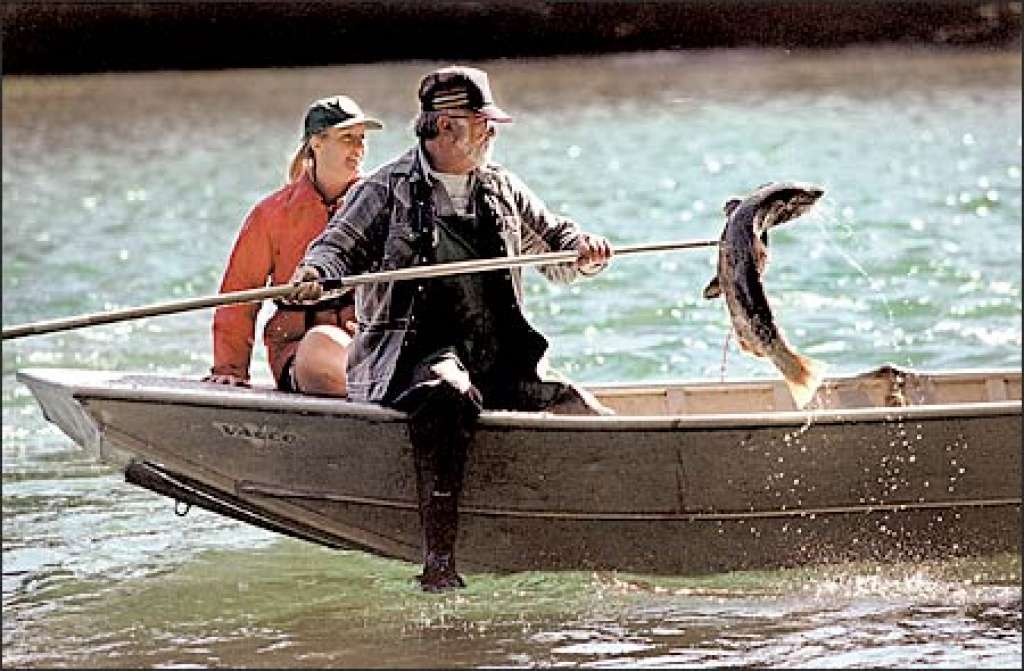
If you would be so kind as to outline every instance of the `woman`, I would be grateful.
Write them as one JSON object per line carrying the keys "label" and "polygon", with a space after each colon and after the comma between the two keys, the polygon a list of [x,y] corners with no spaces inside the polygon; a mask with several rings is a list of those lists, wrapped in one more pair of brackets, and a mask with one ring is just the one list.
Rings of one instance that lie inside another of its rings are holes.
{"label": "woman", "polygon": [[[357,104],[345,95],[315,100],[306,111],[303,139],[290,163],[286,184],[254,207],[241,228],[229,258],[220,288],[222,293],[287,283],[311,240],[321,232],[350,187],[357,181],[365,150],[365,131],[383,129],[381,121],[365,116]],[[312,307],[280,304],[263,331],[272,373],[279,389],[319,395],[346,396],[347,349],[354,331],[354,310],[350,292],[341,299],[318,303]],[[249,386],[249,371],[259,303],[222,306],[215,311],[213,322],[214,365],[204,381],[237,386]]]}

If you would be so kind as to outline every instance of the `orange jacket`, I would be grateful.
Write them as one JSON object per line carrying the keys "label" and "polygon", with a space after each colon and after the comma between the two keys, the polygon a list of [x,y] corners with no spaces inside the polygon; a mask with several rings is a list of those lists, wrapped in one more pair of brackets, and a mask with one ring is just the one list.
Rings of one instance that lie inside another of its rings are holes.
{"label": "orange jacket", "polygon": [[[269,283],[276,285],[288,282],[295,268],[302,259],[309,242],[323,231],[329,217],[328,209],[307,174],[274,192],[256,205],[249,214],[239,232],[229,258],[220,287],[220,293],[263,287]],[[257,317],[261,303],[247,303],[220,307],[215,311],[212,325],[214,352],[213,374],[229,374],[248,380]],[[285,364],[294,353],[306,331],[306,314],[301,311],[286,311],[277,309],[264,328],[264,341],[275,381],[279,380]],[[328,318],[321,312],[316,314],[316,323],[332,323],[343,326],[343,317],[335,313]]]}

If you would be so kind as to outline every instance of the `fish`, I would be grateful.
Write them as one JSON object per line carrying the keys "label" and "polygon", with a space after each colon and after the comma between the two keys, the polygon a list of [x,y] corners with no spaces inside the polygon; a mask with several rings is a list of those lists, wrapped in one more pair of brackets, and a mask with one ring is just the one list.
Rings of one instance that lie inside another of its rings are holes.
{"label": "fish", "polygon": [[726,223],[719,241],[717,274],[702,292],[705,299],[712,299],[724,296],[732,327],[742,350],[756,357],[766,357],[781,372],[796,406],[801,409],[808,404],[822,383],[825,364],[800,354],[788,343],[771,310],[762,281],[768,260],[768,233],[773,227],[791,221],[811,209],[824,193],[824,188],[808,183],[783,181],[763,184],[744,197],[729,199],[723,207]]}

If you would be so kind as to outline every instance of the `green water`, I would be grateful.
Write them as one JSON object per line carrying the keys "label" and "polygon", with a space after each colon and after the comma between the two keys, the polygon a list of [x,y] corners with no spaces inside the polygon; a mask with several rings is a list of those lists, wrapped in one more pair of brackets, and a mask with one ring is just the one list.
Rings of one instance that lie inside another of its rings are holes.
{"label": "green water", "polygon": [[[151,371],[199,377],[211,365],[208,310],[3,343],[3,662],[15,666],[528,666],[532,665],[1017,666],[1021,655],[1020,555],[912,566],[859,566],[673,579],[590,573],[474,576],[464,593],[430,598],[412,588],[417,567],[356,553],[333,552],[255,530],[200,511],[177,519],[169,501],[125,484],[114,470],[93,463],[42,415],[13,372],[29,365]],[[499,102],[518,119],[499,135],[496,155],[552,206],[619,244],[718,236],[723,201],[769,180],[800,179],[820,183],[828,192],[816,212],[774,233],[766,286],[779,322],[796,348],[826,363],[832,373],[858,373],[886,362],[923,369],[1021,366],[1021,57],[1013,52],[945,52],[870,49],[836,52],[715,51],[487,62]],[[212,293],[241,220],[254,202],[279,184],[307,101],[330,93],[347,92],[389,127],[371,137],[367,165],[374,166],[408,147],[417,78],[436,64],[423,62],[326,68],[3,78],[3,325]],[[696,250],[619,259],[596,279],[565,288],[527,274],[530,317],[553,341],[552,363],[582,382],[720,377],[727,319],[723,306],[699,295],[714,270],[714,252]],[[776,377],[769,365],[741,354],[732,345],[726,358],[725,377]],[[269,382],[265,356],[258,350],[253,371]]]}

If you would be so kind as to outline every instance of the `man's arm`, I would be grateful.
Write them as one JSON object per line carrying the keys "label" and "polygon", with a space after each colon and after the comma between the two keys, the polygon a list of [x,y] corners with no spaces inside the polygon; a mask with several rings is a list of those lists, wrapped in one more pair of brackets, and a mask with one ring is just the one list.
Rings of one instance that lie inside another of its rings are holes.
{"label": "man's arm", "polygon": [[381,219],[387,199],[387,184],[367,179],[356,184],[345,198],[343,205],[328,223],[324,231],[310,242],[303,259],[291,277],[292,283],[300,283],[295,294],[288,298],[299,301],[316,300],[321,296],[321,287],[315,282],[327,278],[338,278],[365,272],[371,265],[374,259],[382,256],[383,235],[376,229],[387,224]]}
{"label": "man's arm", "polygon": [[580,255],[577,262],[540,267],[540,271],[550,280],[570,283],[579,275],[591,276],[603,270],[612,254],[610,243],[602,236],[585,232],[572,220],[555,214],[515,175],[507,173],[517,209],[523,223],[523,254],[542,253],[551,251],[576,250]]}

